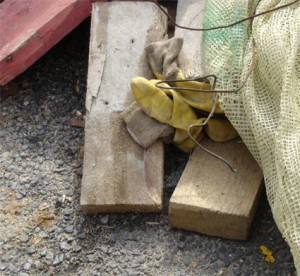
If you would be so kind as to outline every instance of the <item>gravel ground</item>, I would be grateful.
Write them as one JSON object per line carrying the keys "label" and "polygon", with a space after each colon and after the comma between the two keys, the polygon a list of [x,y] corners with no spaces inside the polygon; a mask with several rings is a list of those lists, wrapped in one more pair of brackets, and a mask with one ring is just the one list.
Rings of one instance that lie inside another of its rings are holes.
{"label": "gravel ground", "polygon": [[[163,214],[101,214],[93,216],[85,216],[81,211],[79,204],[83,157],[84,129],[68,125],[69,119],[82,119],[84,114],[89,36],[89,20],[87,20],[24,73],[12,82],[10,87],[16,87],[17,95],[8,97],[1,102],[0,124],[0,249],[0,275],[168,275],[296,275],[290,250],[276,227],[265,194],[262,199],[248,241],[240,242],[205,236],[200,234],[169,228],[168,223],[167,204],[187,160],[187,156],[171,146],[166,148],[164,201],[165,205]],[[267,263],[259,249],[259,245],[265,245],[273,252],[276,263]]]}

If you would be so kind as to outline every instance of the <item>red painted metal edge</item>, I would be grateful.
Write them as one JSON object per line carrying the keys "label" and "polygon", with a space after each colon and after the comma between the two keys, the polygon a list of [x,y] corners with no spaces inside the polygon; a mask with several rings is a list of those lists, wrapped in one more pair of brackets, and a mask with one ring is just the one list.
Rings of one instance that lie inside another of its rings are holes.
{"label": "red painted metal edge", "polygon": [[16,0],[5,0],[0,5],[0,85],[4,85],[24,71],[80,23],[91,14],[91,4],[90,0],[28,0],[24,1]]}

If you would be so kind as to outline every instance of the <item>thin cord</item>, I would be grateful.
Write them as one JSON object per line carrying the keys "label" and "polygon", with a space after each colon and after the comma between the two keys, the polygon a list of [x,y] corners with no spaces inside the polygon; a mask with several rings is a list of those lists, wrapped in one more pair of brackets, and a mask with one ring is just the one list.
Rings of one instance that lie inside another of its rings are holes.
{"label": "thin cord", "polygon": [[[189,126],[187,130],[188,135],[191,140],[200,148],[204,151],[223,162],[229,167],[232,172],[236,173],[237,172],[237,168],[236,170],[229,161],[213,152],[209,150],[203,146],[195,139],[194,138],[191,133],[191,129],[195,127],[203,127],[206,125],[213,115],[216,107],[217,101],[217,94],[215,94],[213,100],[213,106],[208,117],[206,119],[202,124],[194,124]],[[217,78],[214,79],[213,87],[214,89],[216,82]]]}
{"label": "thin cord", "polygon": [[158,2],[157,0],[152,0],[161,10],[169,19],[175,26],[179,28],[188,30],[193,31],[207,31],[219,29],[227,28],[255,18],[256,17],[272,12],[276,11],[283,8],[287,7],[296,3],[300,1],[300,0],[296,0],[290,3],[282,5],[272,9],[256,14],[253,14],[253,15],[227,25],[223,25],[207,28],[194,28],[190,27],[182,26],[176,23],[174,19],[164,10]]}
{"label": "thin cord", "polygon": [[[223,90],[218,90],[214,89],[215,85],[214,85],[212,89],[199,89],[195,88],[183,87],[170,86],[169,89],[180,91],[184,90],[187,91],[199,92],[214,93],[234,93],[238,92],[244,87],[247,82],[250,75],[254,68],[255,62],[256,60],[255,43],[254,39],[252,37],[252,61],[249,70],[246,75],[244,80],[240,85],[239,87],[235,89]],[[155,86],[161,89],[166,89],[165,85],[164,87],[159,84],[166,83],[168,84],[173,83],[183,82],[200,81],[207,80],[207,78],[212,77],[214,78],[214,84],[216,83],[217,77],[217,76],[213,74],[198,78],[193,78],[181,80],[163,80],[156,83]]]}
{"label": "thin cord", "polygon": [[[217,100],[217,95],[215,92],[213,100],[213,106],[208,116],[205,121],[201,124],[194,124],[189,126],[187,130],[188,135],[191,140],[201,149],[209,154],[223,162],[229,167],[232,172],[236,173],[237,171],[232,165],[229,161],[213,152],[209,150],[203,146],[195,139],[194,138],[191,133],[191,129],[195,127],[203,127],[206,125],[213,115],[216,108]],[[215,76],[214,80],[212,89],[213,88],[214,89],[216,84],[217,78]]]}
{"label": "thin cord", "polygon": [[204,151],[216,158],[223,162],[229,167],[232,172],[236,173],[237,171],[237,169],[233,167],[233,166],[229,161],[213,152],[209,150],[203,146],[197,141],[193,138],[190,132],[192,128],[197,127],[199,127],[203,125],[201,124],[193,124],[195,125],[190,125],[188,128],[188,135],[191,140],[200,148]]}

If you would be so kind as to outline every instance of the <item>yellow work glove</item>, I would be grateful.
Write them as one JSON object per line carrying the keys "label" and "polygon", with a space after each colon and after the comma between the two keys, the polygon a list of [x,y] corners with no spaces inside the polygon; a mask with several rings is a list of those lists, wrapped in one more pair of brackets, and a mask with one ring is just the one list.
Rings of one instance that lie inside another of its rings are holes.
{"label": "yellow work glove", "polygon": [[[147,45],[145,49],[147,58],[150,66],[155,76],[159,80],[184,80],[185,78],[183,73],[178,64],[177,58],[182,48],[183,42],[183,38],[174,37],[167,40],[156,42],[151,43]],[[210,112],[213,106],[213,99],[214,95],[210,92],[198,92],[186,90],[176,90],[179,94],[185,98],[185,100],[190,106],[203,111]],[[184,87],[196,89],[209,90],[211,89],[211,85],[208,83],[193,81],[188,82],[176,82],[175,85],[177,87]],[[222,110],[217,102],[215,113],[223,114]]]}
{"label": "yellow work glove", "polygon": [[[162,85],[167,89],[161,89],[156,87],[155,84],[159,80],[152,80],[150,81],[142,77],[136,77],[131,82],[131,86],[132,92],[136,100],[141,106],[144,112],[149,116],[163,123],[170,125],[176,129],[173,141],[175,145],[184,151],[189,152],[196,146],[189,138],[187,133],[187,129],[190,125],[203,123],[205,119],[198,119],[195,112],[180,94],[173,90],[166,84]],[[202,127],[197,128],[192,128],[191,134],[195,140],[199,140]]]}
{"label": "yellow work glove", "polygon": [[[136,100],[141,106],[143,110],[146,114],[162,123],[167,124],[175,128],[175,134],[172,142],[183,151],[190,152],[195,146],[194,142],[188,137],[187,130],[190,125],[203,123],[205,118],[197,118],[196,110],[203,111],[208,113],[212,110],[214,94],[210,92],[203,92],[171,89],[169,85],[165,83],[160,84],[163,88],[156,87],[155,84],[160,80],[185,80],[184,75],[178,65],[177,57],[182,47],[183,39],[174,37],[168,40],[151,43],[145,48],[147,57],[151,68],[155,76],[159,80],[148,80],[142,77],[136,77],[131,82],[131,86],[132,92]],[[237,133],[230,123],[225,119],[211,119],[208,123],[205,128],[208,135],[212,140],[220,142],[227,141],[236,137]],[[175,87],[183,87],[204,90],[211,90],[211,84],[204,82],[191,81],[189,82],[175,82]],[[202,127],[196,127],[191,129],[191,134],[195,140],[199,140],[203,137]],[[215,113],[220,114],[224,114],[217,101]]]}
{"label": "yellow work glove", "polygon": [[217,119],[218,118],[213,118],[208,121],[208,122],[204,127],[207,134],[210,138],[212,140],[216,142],[222,142],[229,141],[239,136],[237,132],[230,122],[230,121],[225,118],[221,118]]}
{"label": "yellow work glove", "polygon": [[[177,91],[180,95],[184,97],[185,101],[191,106],[196,109],[207,112],[209,113],[212,109],[213,107],[213,103],[214,93],[208,92],[200,92],[185,90],[177,90]],[[210,83],[201,82],[195,81],[191,81],[187,82],[177,82],[175,83],[176,87],[183,87],[202,90],[211,90],[212,88],[210,84]],[[215,113],[220,114],[224,114],[224,112],[220,107],[218,100],[217,101],[215,111]],[[181,70],[179,70],[176,79],[180,80],[184,80],[185,79],[183,74]]]}

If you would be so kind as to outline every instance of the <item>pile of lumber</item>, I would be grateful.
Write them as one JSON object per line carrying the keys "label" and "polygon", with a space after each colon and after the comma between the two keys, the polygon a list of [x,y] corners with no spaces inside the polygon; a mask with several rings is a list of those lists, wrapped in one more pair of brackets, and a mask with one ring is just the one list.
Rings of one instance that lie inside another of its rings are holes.
{"label": "pile of lumber", "polygon": [[[167,18],[153,2],[121,2],[115,1],[105,3],[93,2],[86,109],[84,163],[81,196],[81,205],[84,212],[88,214],[100,212],[162,212],[163,178],[163,143],[159,140],[145,149],[138,145],[128,133],[121,114],[134,100],[130,90],[130,80],[137,75],[152,79],[152,73],[147,62],[144,49],[148,43],[164,39],[168,29]],[[232,239],[247,239],[262,188],[262,173],[259,167],[241,140],[239,139],[224,143],[214,143],[206,138],[203,145],[233,163],[238,173],[231,172],[223,163],[199,149],[195,149],[169,202],[169,226]],[[180,67],[190,75],[203,75],[203,49],[200,34],[176,28],[175,36],[184,37],[184,45],[179,57]],[[178,0],[176,20],[178,24],[193,27],[200,27],[203,19],[204,1],[194,0]]]}
{"label": "pile of lumber", "polygon": [[[169,31],[167,18],[155,4],[147,1],[115,1],[63,0],[59,5],[55,1],[30,0],[26,1],[5,1],[0,4],[0,23],[3,28],[0,44],[0,85],[4,85],[26,69],[90,14],[92,8],[91,30],[85,129],[84,163],[81,196],[81,205],[84,212],[88,214],[100,212],[161,212],[163,205],[163,171],[164,157],[163,142],[159,140],[144,149],[135,142],[127,131],[123,117],[124,110],[134,102],[130,89],[130,80],[136,76],[142,76],[149,79],[153,77],[146,58],[145,49],[147,44],[165,39]],[[232,239],[247,239],[262,189],[263,173],[240,138],[227,143],[215,143],[205,138],[203,145],[232,163],[238,172],[232,173],[223,163],[197,148],[193,151],[169,203],[169,226]],[[203,45],[201,34],[175,27],[175,36],[184,38],[184,44],[179,57],[180,68],[189,76],[205,76]],[[205,0],[177,0],[167,6],[177,5],[176,21],[180,26],[201,27],[203,19]]]}

